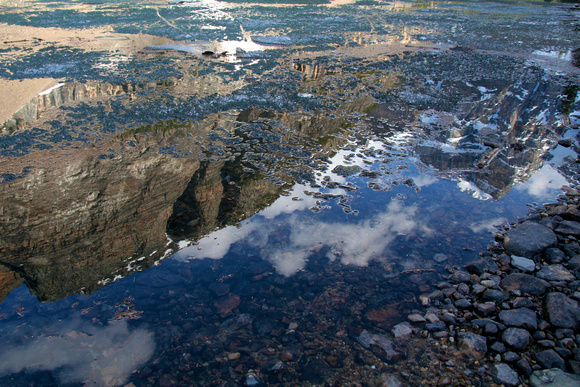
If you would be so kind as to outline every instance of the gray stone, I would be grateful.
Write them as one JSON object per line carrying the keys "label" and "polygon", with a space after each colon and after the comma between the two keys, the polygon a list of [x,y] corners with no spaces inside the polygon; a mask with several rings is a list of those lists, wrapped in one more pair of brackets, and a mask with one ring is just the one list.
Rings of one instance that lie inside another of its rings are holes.
{"label": "gray stone", "polygon": [[457,285],[457,290],[463,294],[466,295],[470,293],[470,289],[468,284],[466,283],[461,283]]}
{"label": "gray stone", "polygon": [[567,210],[563,216],[566,220],[580,221],[580,209],[578,205],[574,205],[576,206],[568,206]]}
{"label": "gray stone", "polygon": [[513,302],[513,307],[516,308],[520,308],[525,307],[527,308],[532,307],[535,305],[534,304],[529,298],[523,297],[517,297]]}
{"label": "gray stone", "polygon": [[487,289],[482,295],[484,299],[489,301],[493,301],[499,304],[509,299],[509,294],[508,292],[495,289]]}
{"label": "gray stone", "polygon": [[474,319],[470,322],[475,326],[476,326],[480,328],[485,328],[486,326],[490,324],[495,325],[499,330],[503,330],[507,327],[505,325],[494,320],[487,318],[483,318],[485,319]]}
{"label": "gray stone", "polygon": [[435,323],[440,321],[439,317],[436,314],[432,313],[427,313],[425,317],[425,321],[427,321],[430,323]]}
{"label": "gray stone", "polygon": [[503,353],[502,355],[502,359],[507,362],[510,363],[516,362],[516,361],[520,359],[520,357],[517,353],[510,351]]}
{"label": "gray stone", "polygon": [[438,322],[432,323],[428,323],[425,325],[425,329],[431,332],[440,331],[446,330],[447,328],[446,324],[444,322],[440,321]]}
{"label": "gray stone", "polygon": [[496,352],[501,354],[507,351],[507,349],[503,343],[498,341],[499,342],[496,342],[489,348]]}
{"label": "gray stone", "polygon": [[564,360],[552,349],[541,351],[535,354],[536,359],[540,365],[544,368],[550,369],[554,368],[558,368],[564,371],[566,370],[566,364]]}
{"label": "gray stone", "polygon": [[514,255],[512,255],[511,258],[511,265],[516,268],[525,272],[533,272],[535,269],[535,262],[532,260],[527,258]]}
{"label": "gray stone", "polygon": [[580,376],[572,374],[567,373],[558,368],[553,368],[555,369],[550,369],[537,371],[533,372],[530,378],[530,387],[576,387],[580,386]]}
{"label": "gray stone", "polygon": [[578,329],[580,326],[580,307],[579,302],[568,297],[564,293],[552,292],[547,295],[545,299],[545,310],[548,322],[558,328]]}
{"label": "gray stone", "polygon": [[499,363],[493,365],[491,372],[494,382],[501,385],[502,384],[507,387],[514,387],[520,384],[519,378],[517,372],[512,369],[511,367],[504,363]]}
{"label": "gray stone", "polygon": [[533,295],[543,295],[550,286],[548,282],[531,275],[520,273],[515,273],[507,276],[501,281],[500,285],[504,290],[508,291],[519,290],[523,293],[527,293]]}
{"label": "gray stone", "polygon": [[467,309],[471,307],[472,305],[472,303],[467,299],[460,299],[456,301],[455,302],[455,306],[458,308],[463,309]]}
{"label": "gray stone", "polygon": [[393,335],[398,339],[408,337],[413,333],[411,325],[407,322],[402,322],[402,323],[395,325],[392,330]]}
{"label": "gray stone", "polygon": [[455,316],[449,313],[445,313],[441,316],[441,320],[448,324],[456,324],[456,320]]}
{"label": "gray stone", "polygon": [[528,331],[524,329],[511,327],[513,328],[508,328],[503,332],[502,337],[503,342],[508,345],[508,347],[518,350],[524,350],[530,343],[531,337]]}
{"label": "gray stone", "polygon": [[470,281],[471,277],[471,276],[468,272],[460,270],[457,270],[451,275],[449,279],[451,283],[459,283],[466,282]]}
{"label": "gray stone", "polygon": [[469,272],[480,276],[487,272],[491,273],[495,273],[498,271],[498,267],[494,260],[489,257],[484,257],[480,259],[469,264],[464,267]]}
{"label": "gray stone", "polygon": [[527,308],[520,308],[518,309],[504,310],[499,313],[499,318],[506,326],[519,327],[536,330],[537,328],[537,317],[535,312]]}
{"label": "gray stone", "polygon": [[580,236],[580,222],[569,220],[563,220],[562,223],[561,221],[555,231],[560,234],[567,235],[569,235]]}
{"label": "gray stone", "polygon": [[490,301],[491,302],[488,302],[477,304],[476,309],[478,315],[485,317],[495,313],[496,309],[496,305],[495,303]]}
{"label": "gray stone", "polygon": [[474,295],[478,295],[484,292],[487,288],[484,286],[480,284],[474,284],[472,288],[472,292]]}
{"label": "gray stone", "polygon": [[498,325],[492,324],[491,323],[486,325],[485,326],[484,333],[489,336],[491,335],[495,335],[497,334],[499,330],[497,326]]}
{"label": "gray stone", "polygon": [[570,259],[566,264],[567,268],[571,270],[580,270],[580,255],[576,255]]}
{"label": "gray stone", "polygon": [[414,323],[418,323],[425,322],[426,320],[424,317],[419,314],[413,313],[415,314],[410,314],[408,317],[409,321],[413,322]]}
{"label": "gray stone", "polygon": [[565,269],[563,265],[559,264],[555,264],[553,265],[548,265],[543,267],[536,273],[536,277],[548,281],[572,281],[576,279],[576,277],[566,269]]}
{"label": "gray stone", "polygon": [[549,264],[555,264],[564,262],[566,260],[566,256],[564,252],[557,248],[549,248],[544,252],[544,256],[546,260]]}
{"label": "gray stone", "polygon": [[556,234],[548,227],[532,222],[524,222],[508,232],[503,242],[505,250],[508,254],[531,258],[536,254],[543,252],[547,248],[554,246],[556,244],[557,240]]}
{"label": "gray stone", "polygon": [[518,360],[515,365],[518,370],[527,378],[529,378],[532,373],[532,369],[528,361],[524,358],[519,360]]}
{"label": "gray stone", "polygon": [[546,339],[542,340],[538,340],[537,343],[537,344],[542,347],[551,348],[555,347],[555,342],[551,340],[547,340]]}
{"label": "gray stone", "polygon": [[459,349],[464,352],[471,355],[476,359],[480,360],[484,357],[487,351],[487,345],[485,337],[471,332],[458,332],[458,341]]}

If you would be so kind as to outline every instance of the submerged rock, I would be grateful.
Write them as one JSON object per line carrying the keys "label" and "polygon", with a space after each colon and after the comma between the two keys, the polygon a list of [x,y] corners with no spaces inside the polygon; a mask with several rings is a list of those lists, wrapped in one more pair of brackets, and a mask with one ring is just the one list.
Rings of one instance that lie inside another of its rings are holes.
{"label": "submerged rock", "polygon": [[375,346],[381,349],[379,353],[387,362],[396,361],[406,358],[407,354],[406,350],[397,343],[389,339],[383,335],[377,334],[372,334],[365,330],[364,330],[357,339],[360,344],[364,347],[368,349],[372,346]]}
{"label": "submerged rock", "polygon": [[406,322],[402,322],[402,323],[396,325],[392,330],[393,335],[398,339],[403,338],[409,337],[413,332],[410,323]]}
{"label": "submerged rock", "polygon": [[229,319],[224,322],[221,326],[224,330],[232,332],[238,330],[247,325],[251,324],[253,320],[252,316],[246,313],[244,313]]}
{"label": "submerged rock", "polygon": [[477,275],[481,275],[487,272],[495,274],[499,269],[496,263],[492,259],[488,257],[484,257],[465,266],[465,269],[469,272]]}

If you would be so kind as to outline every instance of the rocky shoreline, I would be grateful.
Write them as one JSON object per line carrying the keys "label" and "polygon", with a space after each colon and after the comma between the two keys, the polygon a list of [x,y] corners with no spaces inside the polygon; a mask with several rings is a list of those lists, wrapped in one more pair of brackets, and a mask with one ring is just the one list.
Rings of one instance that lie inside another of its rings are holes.
{"label": "rocky shoreline", "polygon": [[[408,316],[409,321],[396,325],[391,333],[399,340],[415,332],[421,336],[455,343],[460,351],[466,354],[479,365],[473,376],[484,384],[511,386],[525,385],[536,386],[580,386],[580,236],[580,190],[567,188],[556,203],[545,205],[530,212],[528,216],[498,232],[493,243],[480,259],[463,267],[447,267],[449,274],[445,281],[437,285],[438,290],[420,296],[420,302],[427,307],[426,313],[414,313]],[[457,384],[448,378],[434,383],[438,385]]]}

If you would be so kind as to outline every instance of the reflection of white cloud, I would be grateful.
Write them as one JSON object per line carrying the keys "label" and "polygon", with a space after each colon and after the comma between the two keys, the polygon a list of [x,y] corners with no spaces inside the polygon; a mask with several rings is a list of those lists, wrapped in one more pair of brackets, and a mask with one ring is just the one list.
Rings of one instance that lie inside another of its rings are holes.
{"label": "reflection of white cloud", "polygon": [[433,184],[439,181],[439,179],[429,174],[424,174],[413,177],[413,180],[418,187],[422,188]]}
{"label": "reflection of white cloud", "polygon": [[0,375],[4,375],[24,371],[54,371],[58,377],[61,383],[82,383],[86,385],[112,386],[123,385],[136,368],[149,360],[154,350],[154,341],[151,334],[143,329],[138,329],[131,332],[125,321],[114,322],[105,327],[84,324],[79,320],[42,329],[43,332],[51,331],[51,334],[42,333],[25,344],[14,345],[4,344],[0,359]]}
{"label": "reflection of white cloud", "polygon": [[[307,217],[310,212],[297,212],[281,219],[273,219],[283,211],[272,211],[253,218],[238,228],[231,226],[215,232],[200,240],[198,244],[179,251],[172,257],[180,260],[209,258],[216,259],[224,258],[234,243],[242,242],[259,251],[262,258],[270,262],[280,274],[290,276],[303,268],[314,251],[319,251],[324,247],[328,249],[327,257],[331,260],[339,259],[342,263],[366,266],[371,260],[383,258],[389,246],[397,236],[405,235],[419,229],[417,221],[413,219],[417,210],[416,206],[405,206],[401,200],[391,201],[385,211],[370,218],[353,223],[339,223],[323,222]],[[288,235],[283,244],[268,242],[272,232],[282,229],[288,231]]]}
{"label": "reflection of white cloud", "polygon": [[507,223],[509,221],[505,218],[501,218],[496,218],[472,223],[469,227],[474,233],[480,233],[486,231],[494,233],[493,232],[497,231],[497,226]]}
{"label": "reflection of white cloud", "polygon": [[292,189],[288,196],[283,196],[279,198],[269,207],[260,212],[261,215],[267,218],[273,218],[284,213],[291,213],[307,209],[313,207],[316,203],[317,199],[311,195],[307,195],[304,191],[314,191],[313,189],[301,184],[296,184]]}
{"label": "reflection of white cloud", "polygon": [[[344,224],[338,223],[315,222],[305,227],[299,218],[294,218],[290,226],[292,230],[289,245],[265,258],[272,262],[279,272],[288,275],[288,268],[301,269],[305,263],[304,252],[309,255],[322,244],[331,248],[327,255],[330,260],[340,259],[342,263],[363,266],[367,265],[371,260],[383,257],[388,247],[397,236],[409,233],[417,228],[417,222],[413,220],[416,210],[416,206],[404,207],[401,201],[392,201],[386,211],[377,215],[372,218],[355,223]],[[296,251],[303,252],[296,255]],[[286,263],[285,260],[294,260]]]}
{"label": "reflection of white cloud", "polygon": [[525,192],[540,199],[546,199],[551,198],[555,195],[551,191],[559,189],[564,185],[568,184],[565,178],[549,164],[546,164],[529,179],[525,183],[519,184],[515,187],[516,190]]}
{"label": "reflection of white cloud", "polygon": [[290,276],[294,274],[300,270],[304,267],[308,258],[310,254],[308,251],[303,250],[301,251],[292,251],[278,252],[273,254],[268,257],[269,260],[276,269],[277,272],[285,276]]}
{"label": "reflection of white cloud", "polygon": [[239,227],[229,226],[214,232],[201,239],[196,244],[180,250],[171,257],[174,259],[185,261],[191,258],[199,258],[222,259],[228,252],[231,245],[247,237],[258,225],[256,222],[248,222]]}

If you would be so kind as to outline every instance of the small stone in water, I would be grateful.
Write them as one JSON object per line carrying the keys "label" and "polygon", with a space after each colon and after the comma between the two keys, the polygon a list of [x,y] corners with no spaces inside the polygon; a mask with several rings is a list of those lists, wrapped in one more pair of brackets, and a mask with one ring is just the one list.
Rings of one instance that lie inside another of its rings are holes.
{"label": "small stone in water", "polygon": [[251,374],[249,374],[246,379],[245,384],[247,386],[256,386],[260,385],[260,381],[259,380],[255,375]]}
{"label": "small stone in water", "polygon": [[433,260],[439,263],[446,261],[449,258],[444,254],[440,253],[433,255]]}
{"label": "small stone in water", "polygon": [[481,285],[485,286],[487,288],[492,288],[496,286],[498,284],[495,281],[491,280],[482,280],[481,283]]}
{"label": "small stone in water", "polygon": [[425,317],[425,320],[429,322],[430,323],[435,323],[440,321],[440,319],[436,315],[432,313],[428,313]]}
{"label": "small stone in water", "polygon": [[419,314],[412,314],[408,316],[409,321],[410,321],[413,323],[417,323],[426,322],[426,319],[422,316]]}

